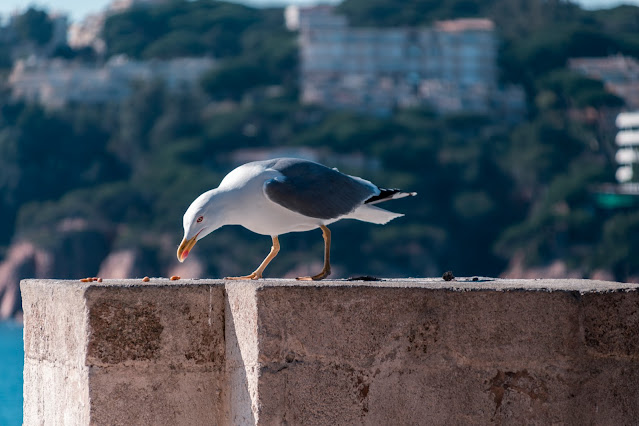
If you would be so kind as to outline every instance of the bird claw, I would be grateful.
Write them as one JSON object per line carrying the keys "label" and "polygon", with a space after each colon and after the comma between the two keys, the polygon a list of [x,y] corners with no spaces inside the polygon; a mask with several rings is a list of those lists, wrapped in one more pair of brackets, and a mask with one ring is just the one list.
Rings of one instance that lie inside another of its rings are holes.
{"label": "bird claw", "polygon": [[255,272],[254,272],[251,274],[246,276],[234,277],[226,277],[223,279],[228,280],[256,280],[262,278],[262,275]]}
{"label": "bird claw", "polygon": [[318,274],[313,276],[301,277],[297,277],[296,280],[301,281],[318,281],[323,279],[327,277],[331,272],[329,268],[328,270],[324,270]]}

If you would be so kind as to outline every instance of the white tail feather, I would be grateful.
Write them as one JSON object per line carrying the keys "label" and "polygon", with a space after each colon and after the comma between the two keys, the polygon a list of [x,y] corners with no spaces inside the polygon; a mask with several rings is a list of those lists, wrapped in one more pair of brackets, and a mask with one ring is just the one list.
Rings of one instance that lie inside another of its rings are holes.
{"label": "white tail feather", "polygon": [[405,215],[392,212],[370,205],[363,205],[351,213],[343,217],[344,218],[361,220],[362,221],[379,224],[385,224],[394,219]]}

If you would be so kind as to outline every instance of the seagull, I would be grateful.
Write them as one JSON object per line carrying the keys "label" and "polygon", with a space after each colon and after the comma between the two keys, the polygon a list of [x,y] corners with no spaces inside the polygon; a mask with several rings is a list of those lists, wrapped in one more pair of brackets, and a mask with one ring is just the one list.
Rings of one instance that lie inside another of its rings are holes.
{"label": "seagull", "polygon": [[322,280],[331,273],[330,260],[331,233],[327,226],[341,219],[353,219],[378,224],[384,224],[403,215],[379,208],[374,205],[388,200],[417,195],[415,192],[405,192],[398,189],[385,189],[361,178],[344,174],[335,169],[308,160],[293,158],[277,158],[269,160],[252,162],[240,166],[233,170],[223,179],[218,187],[202,194],[193,201],[183,216],[184,236],[177,250],[177,258],[181,263],[185,260],[198,240],[224,225],[240,225],[257,234],[272,236],[272,246],[269,254],[254,272],[245,276],[225,278],[235,280],[260,279],[266,267],[276,256],[281,248],[277,236],[292,232],[302,232],[320,228],[324,238],[324,267],[318,275],[296,278],[300,280]]}

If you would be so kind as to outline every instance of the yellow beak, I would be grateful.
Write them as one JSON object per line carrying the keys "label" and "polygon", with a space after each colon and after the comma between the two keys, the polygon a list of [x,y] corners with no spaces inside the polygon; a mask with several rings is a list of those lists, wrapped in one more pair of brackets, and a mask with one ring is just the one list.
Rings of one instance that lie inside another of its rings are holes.
{"label": "yellow beak", "polygon": [[197,239],[197,235],[187,241],[184,237],[181,243],[177,250],[177,258],[181,263],[186,259],[189,253],[196,243]]}

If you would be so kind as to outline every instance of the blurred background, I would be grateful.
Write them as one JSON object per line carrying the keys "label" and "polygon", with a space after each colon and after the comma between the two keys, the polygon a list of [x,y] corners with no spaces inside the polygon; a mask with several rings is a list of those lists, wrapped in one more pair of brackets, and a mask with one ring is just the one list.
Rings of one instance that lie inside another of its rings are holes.
{"label": "blurred background", "polygon": [[[287,155],[311,159],[389,187],[419,192],[417,197],[389,203],[387,208],[407,215],[383,227],[351,221],[333,224],[333,276],[440,276],[448,269],[458,276],[577,277],[639,282],[639,234],[639,7],[611,1],[507,0],[346,0],[329,4],[163,0],[42,1],[25,9],[23,0],[2,0],[0,27],[0,316],[0,402],[0,424],[21,424],[22,337],[19,280],[23,278],[141,277],[146,276],[218,277],[250,273],[269,251],[270,240],[237,227],[224,227],[200,242],[184,264],[178,264],[174,253],[182,237],[182,215],[192,200],[204,191],[216,187],[224,175],[241,163]],[[318,231],[281,236],[282,252],[266,271],[266,277],[293,277],[321,270],[323,242]]]}

